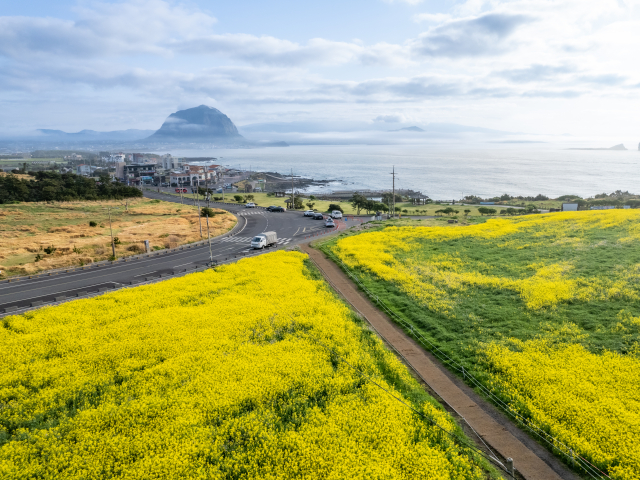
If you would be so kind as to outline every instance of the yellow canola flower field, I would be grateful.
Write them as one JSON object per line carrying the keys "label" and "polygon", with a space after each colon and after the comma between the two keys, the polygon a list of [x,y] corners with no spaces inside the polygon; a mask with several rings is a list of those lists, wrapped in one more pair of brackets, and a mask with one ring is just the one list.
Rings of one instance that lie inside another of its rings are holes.
{"label": "yellow canola flower field", "polygon": [[640,209],[568,212],[489,220],[484,223],[461,227],[391,227],[340,238],[328,248],[346,265],[360,273],[362,280],[382,298],[389,290],[388,283],[414,301],[418,307],[410,310],[405,303],[395,304],[395,289],[385,300],[450,355],[462,360],[507,400],[513,409],[612,477],[619,480],[640,479],[640,309]]}
{"label": "yellow canola flower field", "polygon": [[[446,254],[432,258],[426,264],[417,259],[404,261],[398,258],[398,253],[410,256],[426,242],[442,243],[465,239],[475,239],[485,242],[494,242],[506,250],[532,248],[564,243],[580,248],[579,236],[588,231],[619,229],[626,233],[616,240],[621,244],[640,241],[640,210],[610,210],[606,211],[569,212],[504,219],[493,219],[481,224],[455,228],[445,227],[392,227],[379,231],[348,237],[340,240],[333,250],[347,266],[367,269],[382,279],[396,284],[412,297],[434,312],[445,314],[451,311],[455,299],[447,294],[447,289],[461,291],[470,286],[498,288],[517,292],[531,310],[554,306],[570,299],[585,301],[596,298],[605,300],[612,297],[621,297],[639,301],[640,296],[634,287],[638,279],[637,273],[613,281],[594,278],[570,278],[571,265],[565,262],[550,264],[530,264],[526,276],[502,276],[483,273],[481,263],[467,264],[458,257]],[[568,237],[567,224],[571,226]]]}
{"label": "yellow canola flower field", "polygon": [[[495,343],[487,346],[484,353],[489,367],[494,373],[491,386],[505,393],[509,402],[516,411],[525,412],[533,423],[573,448],[575,452],[590,460],[601,471],[608,471],[612,478],[623,480],[640,480],[640,361],[638,357],[621,355],[614,352],[608,352],[598,355],[588,352],[583,346],[575,344],[555,345],[544,338],[525,342],[514,341],[515,350]],[[557,445],[564,452],[569,454],[566,447]]]}
{"label": "yellow canola flower field", "polygon": [[[0,478],[15,479],[191,478],[284,479],[288,478],[463,479],[487,478],[488,472],[454,440],[351,369],[343,359],[401,398],[400,388],[419,388],[402,364],[371,333],[356,322],[347,308],[306,269],[304,254],[277,252],[209,271],[4,318],[0,334]],[[413,405],[448,431],[457,431],[454,421],[431,399]]]}

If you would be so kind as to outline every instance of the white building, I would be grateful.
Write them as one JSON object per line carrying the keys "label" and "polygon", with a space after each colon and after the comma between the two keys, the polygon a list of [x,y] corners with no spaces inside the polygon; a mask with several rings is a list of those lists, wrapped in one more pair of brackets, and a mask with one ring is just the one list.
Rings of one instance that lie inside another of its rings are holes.
{"label": "white building", "polygon": [[92,165],[81,164],[76,167],[76,173],[77,175],[90,176],[95,171],[97,167],[91,166]]}
{"label": "white building", "polygon": [[182,169],[183,165],[182,160],[183,159],[174,157],[170,154],[165,154],[160,159],[163,169],[167,170]]}
{"label": "white building", "polygon": [[124,162],[126,157],[124,153],[120,153],[116,154],[111,154],[109,158],[109,161],[113,163]]}
{"label": "white building", "polygon": [[170,175],[170,186],[185,186],[198,185],[198,175],[191,175],[190,172],[172,172]]}

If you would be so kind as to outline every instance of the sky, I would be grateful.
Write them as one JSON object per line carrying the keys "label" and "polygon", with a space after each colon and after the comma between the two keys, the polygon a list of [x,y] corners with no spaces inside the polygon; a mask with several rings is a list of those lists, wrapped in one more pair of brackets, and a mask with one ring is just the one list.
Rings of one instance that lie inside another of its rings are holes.
{"label": "sky", "polygon": [[640,0],[304,0],[173,1],[169,0],[82,1],[4,0],[0,16],[0,134],[17,134],[45,127],[67,131],[92,130],[157,129],[173,111],[205,104],[222,110],[238,125],[269,122],[354,121],[400,126],[447,122],[501,130],[551,135],[640,137],[638,117],[640,86]]}

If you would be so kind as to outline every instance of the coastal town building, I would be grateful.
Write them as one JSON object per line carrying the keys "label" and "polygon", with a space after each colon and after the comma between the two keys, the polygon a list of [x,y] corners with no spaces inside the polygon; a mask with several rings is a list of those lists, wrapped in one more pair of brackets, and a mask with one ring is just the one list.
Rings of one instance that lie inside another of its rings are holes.
{"label": "coastal town building", "polygon": [[139,185],[153,183],[153,179],[156,174],[156,166],[153,164],[139,164],[123,165],[123,181],[128,184]]}
{"label": "coastal town building", "polygon": [[81,164],[76,166],[76,174],[78,175],[87,176],[91,176],[91,174],[95,171],[97,167],[85,164]]}
{"label": "coastal town building", "polygon": [[171,154],[167,154],[160,157],[159,161],[159,165],[161,165],[162,169],[167,170],[171,170],[182,169],[183,163],[182,158],[173,157]]}

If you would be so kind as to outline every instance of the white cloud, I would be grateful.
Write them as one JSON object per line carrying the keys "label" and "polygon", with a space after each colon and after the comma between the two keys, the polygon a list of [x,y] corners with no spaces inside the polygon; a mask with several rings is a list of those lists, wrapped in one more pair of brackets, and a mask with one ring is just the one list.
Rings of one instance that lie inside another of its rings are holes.
{"label": "white cloud", "polygon": [[513,34],[519,26],[535,21],[533,17],[528,15],[500,13],[489,13],[476,17],[452,20],[433,28],[421,35],[414,45],[414,51],[421,55],[439,57],[461,57],[498,54],[504,52],[505,40]]}
{"label": "white cloud", "polygon": [[404,115],[398,114],[389,114],[385,115],[379,115],[373,119],[373,122],[380,123],[378,122],[389,123],[401,123],[405,121],[405,119]]}
{"label": "white cloud", "polygon": [[495,105],[513,105],[529,102],[538,109],[553,108],[560,102],[601,98],[635,100],[640,93],[640,73],[629,47],[640,43],[640,1],[606,0],[596,1],[562,0],[467,0],[445,13],[430,13],[425,3],[420,8],[428,11],[407,18],[407,31],[424,30],[390,42],[383,28],[366,38],[375,40],[334,40],[330,38],[289,38],[257,32],[227,33],[214,16],[173,1],[155,0],[131,0],[114,3],[83,3],[75,20],[31,17],[0,17],[0,105],[7,106],[17,98],[43,99],[62,98],[73,103],[73,91],[80,98],[112,97],[114,104],[125,98],[158,106],[216,103],[260,109],[299,105],[311,112],[333,108],[346,117],[361,109],[371,108],[360,118],[365,121],[401,118],[405,109],[418,109],[444,101],[453,110],[491,101]]}
{"label": "white cloud", "polygon": [[78,9],[79,20],[74,21],[46,18],[18,17],[0,17],[0,55],[12,58],[22,59],[29,57],[48,55],[57,55],[67,57],[81,57],[112,56],[132,54],[158,54],[167,55],[171,53],[166,44],[175,38],[188,38],[192,36],[206,34],[217,21],[214,17],[160,0],[132,0],[127,2],[109,3],[91,3],[92,8],[85,7]]}

